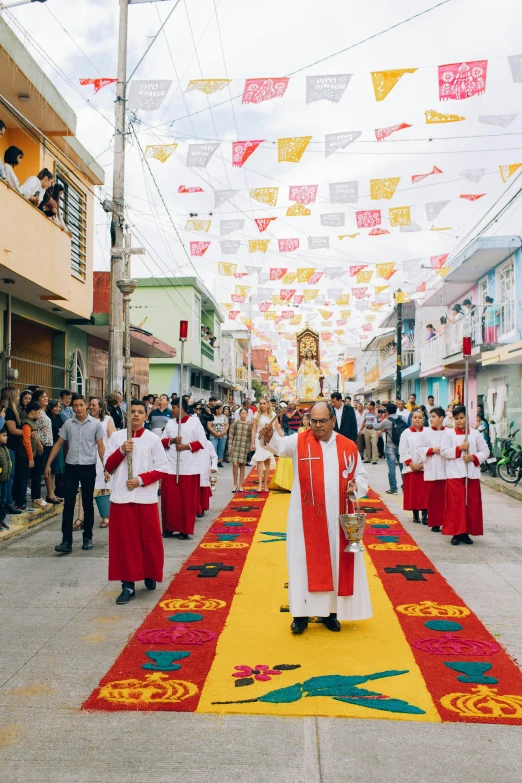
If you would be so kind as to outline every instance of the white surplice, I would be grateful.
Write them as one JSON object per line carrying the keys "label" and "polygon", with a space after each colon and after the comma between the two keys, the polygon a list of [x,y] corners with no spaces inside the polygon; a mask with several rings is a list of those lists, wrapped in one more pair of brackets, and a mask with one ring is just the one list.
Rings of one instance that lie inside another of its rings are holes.
{"label": "white surplice", "polygon": [[[279,457],[292,457],[294,476],[288,515],[287,534],[287,561],[289,576],[289,606],[292,617],[320,616],[326,617],[335,612],[339,620],[360,620],[372,617],[372,608],[363,553],[354,553],[354,591],[352,596],[337,596],[339,547],[348,545],[339,524],[339,469],[336,443],[337,433],[333,432],[329,442],[319,441],[323,454],[324,484],[334,587],[334,592],[309,592],[299,475],[297,446],[300,435],[292,437],[281,437],[275,432],[268,445]],[[358,498],[364,496],[368,489],[368,475],[357,452],[355,474]]]}

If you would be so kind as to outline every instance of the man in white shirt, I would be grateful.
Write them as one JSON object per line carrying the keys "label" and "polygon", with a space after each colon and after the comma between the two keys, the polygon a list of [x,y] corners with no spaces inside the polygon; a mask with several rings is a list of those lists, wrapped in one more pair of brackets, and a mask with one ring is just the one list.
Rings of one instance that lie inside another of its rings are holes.
{"label": "man in white shirt", "polygon": [[36,206],[38,206],[43,198],[47,189],[53,185],[54,179],[52,172],[45,168],[40,171],[38,175],[29,177],[20,187],[21,194],[27,198],[32,203]]}
{"label": "man in white shirt", "polygon": [[432,395],[428,396],[428,399],[426,407],[428,414],[436,407],[434,403],[434,397],[435,396]]}
{"label": "man in white shirt", "polygon": [[[242,404],[242,408],[244,408],[247,412],[247,422],[252,422],[254,414],[251,409],[251,402],[249,399],[245,399]],[[234,421],[238,421],[239,417],[240,407],[234,412]]]}
{"label": "man in white shirt", "polygon": [[396,412],[398,416],[401,416],[408,425],[409,418],[409,411],[406,409],[404,401],[398,398],[394,400],[397,410]]}

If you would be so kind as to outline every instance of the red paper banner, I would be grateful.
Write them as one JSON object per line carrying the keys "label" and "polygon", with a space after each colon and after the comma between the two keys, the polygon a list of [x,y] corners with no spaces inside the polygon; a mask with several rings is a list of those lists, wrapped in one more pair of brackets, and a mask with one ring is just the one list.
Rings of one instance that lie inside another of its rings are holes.
{"label": "red paper banner", "polygon": [[484,193],[482,194],[461,194],[460,197],[461,199],[465,199],[472,202],[477,200],[481,198],[487,194]]}
{"label": "red paper banner", "polygon": [[289,238],[287,239],[278,239],[278,244],[279,252],[293,252],[299,248],[299,238]]}
{"label": "red paper banner", "polygon": [[234,278],[239,279],[249,276],[249,275],[247,272],[237,273],[238,272],[234,273]]}
{"label": "red paper banner", "polygon": [[264,232],[268,227],[271,222],[276,220],[278,218],[272,217],[268,218],[261,218],[255,219],[255,222],[260,232]]}
{"label": "red paper banner", "polygon": [[270,268],[270,280],[279,280],[286,274],[287,270],[287,268]]}
{"label": "red paper banner", "polygon": [[277,324],[275,325],[280,324],[283,319],[283,316],[281,315],[277,316],[276,316],[274,323]]}
{"label": "red paper banner", "polygon": [[294,316],[294,311],[292,310],[283,310],[281,314],[284,319],[292,319]]}
{"label": "red paper banner", "polygon": [[367,323],[362,325],[362,330],[366,332],[370,332],[373,331],[373,327],[371,323]]}
{"label": "red paper banner", "polygon": [[308,281],[308,285],[313,285],[320,281],[323,275],[323,271],[315,271]]}
{"label": "red paper banner", "polygon": [[82,86],[93,85],[94,89],[94,93],[97,93],[101,89],[106,86],[117,82],[119,80],[116,78],[80,78],[79,81]]}
{"label": "red paper banner", "polygon": [[430,258],[431,267],[435,269],[440,269],[444,264],[449,254],[442,254],[444,255],[439,255],[431,257]]}
{"label": "red paper banner", "polygon": [[260,312],[264,312],[263,313],[268,311],[272,305],[272,302],[263,302],[259,304],[259,308]]}
{"label": "red paper banner", "polygon": [[282,78],[268,78],[246,79],[242,100],[242,104],[251,103],[257,104],[275,98],[282,97],[285,93],[289,82],[289,78],[284,77]]}
{"label": "red paper banner", "polygon": [[439,101],[454,100],[462,100],[477,95],[484,94],[486,87],[487,70],[488,60],[481,60],[477,61],[464,62],[438,66],[439,94]]}
{"label": "red paper banner", "polygon": [[231,296],[231,300],[236,303],[241,304],[245,302],[247,298],[243,296],[238,294],[232,294]]}
{"label": "red paper banner", "polygon": [[416,287],[416,292],[418,292],[422,293],[426,291],[426,287],[427,283],[425,282],[423,282]]}
{"label": "red paper banner", "polygon": [[228,318],[231,320],[236,320],[237,316],[240,314],[240,310],[232,310],[228,312]]}
{"label": "red paper banner", "polygon": [[368,234],[368,236],[374,236],[387,234],[391,233],[388,230],[380,228],[373,228]]}
{"label": "red paper banner", "polygon": [[304,295],[296,295],[298,294],[294,295],[293,300],[294,305],[299,305],[303,303],[304,299]]}
{"label": "red paper banner", "polygon": [[347,324],[348,320],[349,319],[344,318],[342,319],[336,320],[336,325],[339,327],[341,327]]}
{"label": "red paper banner", "polygon": [[357,273],[361,271],[367,267],[367,265],[356,265],[354,266],[350,266],[350,276],[355,276],[358,274]]}
{"label": "red paper banner", "polygon": [[404,122],[399,124],[379,129],[375,129],[375,135],[378,142],[382,141],[393,133],[406,128],[412,127],[412,125]]}
{"label": "red paper banner", "polygon": [[361,288],[352,288],[352,294],[355,298],[360,299],[364,298],[368,289],[369,291],[368,287],[363,287]]}
{"label": "red paper banner", "polygon": [[312,203],[315,203],[318,189],[318,185],[303,185],[301,186],[290,186],[289,191],[289,200],[304,205]]}
{"label": "red paper banner", "polygon": [[242,167],[244,164],[257,148],[264,140],[251,140],[249,141],[237,141],[232,143],[232,167]]}
{"label": "red paper banner", "polygon": [[381,224],[381,210],[365,210],[356,212],[356,219],[358,228],[372,228]]}
{"label": "red paper banner", "polygon": [[197,186],[195,187],[186,188],[184,185],[180,185],[178,189],[178,193],[197,193],[204,192],[202,188]]}
{"label": "red paper banner", "polygon": [[205,242],[199,241],[201,242],[190,242],[190,256],[203,256],[206,251],[211,243],[209,242]]}
{"label": "red paper banner", "polygon": [[295,294],[296,293],[296,289],[280,289],[280,295],[279,293],[280,299],[281,299],[285,301],[290,301]]}
{"label": "red paper banner", "polygon": [[413,185],[423,180],[427,177],[431,175],[438,174],[442,174],[443,172],[437,166],[433,166],[433,170],[425,174],[417,175],[412,175],[411,180]]}

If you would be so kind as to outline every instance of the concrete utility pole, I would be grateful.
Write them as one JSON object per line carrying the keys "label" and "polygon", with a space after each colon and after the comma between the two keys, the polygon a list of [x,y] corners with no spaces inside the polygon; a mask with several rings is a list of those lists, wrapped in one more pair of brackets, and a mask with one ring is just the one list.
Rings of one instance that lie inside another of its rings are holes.
{"label": "concrete utility pole", "polygon": [[[248,331],[247,375],[247,394],[248,398],[251,398],[252,394],[252,332],[250,327]],[[252,301],[250,296],[248,301],[249,307],[248,314],[249,322],[249,327],[251,326],[252,316]]]}
{"label": "concrete utility pole", "polygon": [[123,390],[123,319],[122,298],[116,282],[124,278],[124,206],[126,122],[127,37],[128,33],[128,0],[120,0],[117,82],[115,109],[115,125],[112,204],[113,238],[113,246],[111,252],[109,331],[108,392]]}
{"label": "concrete utility pole", "polygon": [[[397,362],[396,371],[396,396],[398,399],[402,399],[402,339],[403,314],[403,307],[402,300],[396,304],[397,312],[396,341],[397,344],[396,349]],[[400,288],[396,293],[402,293]]]}

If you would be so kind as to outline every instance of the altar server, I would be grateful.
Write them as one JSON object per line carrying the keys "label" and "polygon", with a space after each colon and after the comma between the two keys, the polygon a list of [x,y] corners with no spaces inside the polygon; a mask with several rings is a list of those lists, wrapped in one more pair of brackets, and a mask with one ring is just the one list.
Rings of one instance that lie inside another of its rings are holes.
{"label": "altar server", "polygon": [[441,445],[445,429],[444,425],[445,411],[439,407],[433,407],[429,414],[430,428],[426,430],[426,455],[424,467],[424,480],[426,485],[427,497],[428,524],[433,532],[440,532],[445,518],[446,482],[446,461],[441,455]]}
{"label": "altar server", "polygon": [[197,517],[204,517],[204,512],[209,510],[210,506],[210,499],[212,495],[210,479],[211,475],[217,475],[218,458],[214,446],[210,440],[206,440],[204,449],[197,452],[200,459],[200,481],[198,509]]}
{"label": "altar server", "polygon": [[428,521],[426,486],[424,480],[424,470],[426,435],[426,430],[424,426],[424,413],[418,408],[412,412],[412,425],[402,433],[399,445],[399,461],[403,466],[404,498],[403,506],[404,510],[413,510],[413,520],[416,524],[421,522],[420,514],[422,514],[422,523],[426,525]]}
{"label": "altar server", "polygon": [[[483,436],[475,429],[471,428],[466,436],[466,407],[458,404],[453,411],[455,429],[446,429],[442,439],[441,454],[446,460],[446,503],[447,513],[442,528],[443,535],[452,535],[451,544],[456,545],[474,543],[469,534],[483,535],[483,519],[480,480],[480,466],[490,455],[489,449]],[[466,503],[466,474],[467,478],[467,499]]]}

